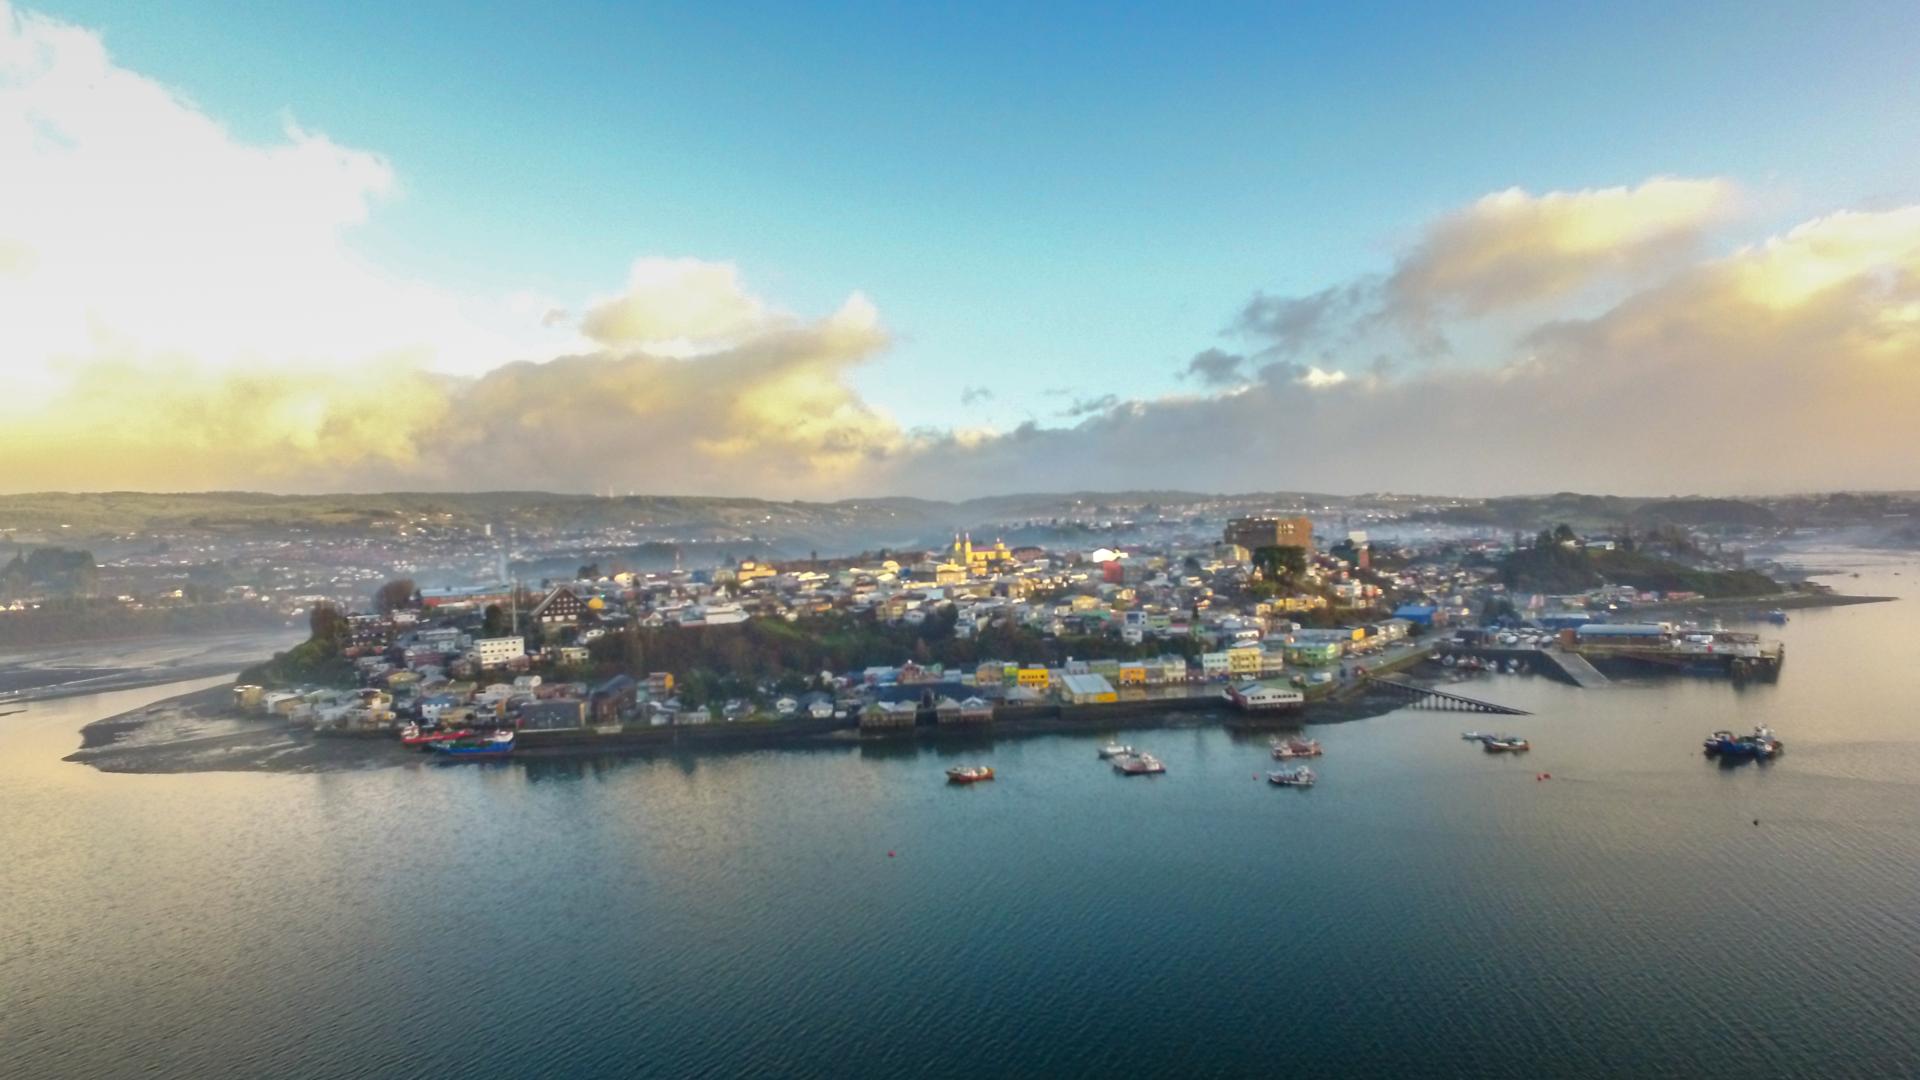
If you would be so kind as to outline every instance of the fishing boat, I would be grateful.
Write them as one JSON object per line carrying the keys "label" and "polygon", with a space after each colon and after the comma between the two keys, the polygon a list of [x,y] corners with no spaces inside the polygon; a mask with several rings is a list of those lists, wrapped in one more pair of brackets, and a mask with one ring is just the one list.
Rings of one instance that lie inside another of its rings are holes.
{"label": "fishing boat", "polygon": [[410,723],[401,730],[401,740],[404,746],[419,747],[454,741],[470,737],[474,733],[469,729],[447,730],[446,731],[424,728],[414,723]]}
{"label": "fishing boat", "polygon": [[977,766],[961,766],[946,770],[946,774],[950,783],[961,784],[967,784],[993,780],[995,775],[992,767]]}
{"label": "fishing boat", "polygon": [[1164,764],[1152,755],[1147,753],[1138,753],[1124,757],[1113,759],[1114,767],[1117,771],[1125,775],[1149,775],[1160,774],[1166,772]]}
{"label": "fishing boat", "polygon": [[1129,745],[1114,743],[1109,743],[1098,751],[1099,758],[1105,760],[1128,756],[1134,754],[1134,749]]}
{"label": "fishing boat", "polygon": [[1323,751],[1317,740],[1309,740],[1296,737],[1284,740],[1276,739],[1272,741],[1272,755],[1275,759],[1286,760],[1296,758],[1317,757],[1322,755]]}
{"label": "fishing boat", "polygon": [[1305,787],[1312,787],[1318,778],[1309,767],[1302,766],[1294,769],[1273,771],[1267,774],[1267,778],[1270,783],[1278,786]]}
{"label": "fishing boat", "polygon": [[484,737],[435,742],[431,744],[432,749],[443,756],[443,760],[464,760],[472,758],[504,757],[512,753],[515,743],[515,733],[509,730],[496,732]]}
{"label": "fishing boat", "polygon": [[1771,729],[1763,726],[1756,726],[1752,735],[1736,736],[1730,731],[1722,730],[1714,732],[1704,740],[1705,751],[1708,756],[1724,755],[1730,757],[1742,757],[1768,759],[1773,757],[1783,750],[1784,744],[1776,738]]}
{"label": "fishing boat", "polygon": [[1523,737],[1511,735],[1489,735],[1482,739],[1484,748],[1489,752],[1515,752],[1526,751],[1530,749],[1530,743]]}

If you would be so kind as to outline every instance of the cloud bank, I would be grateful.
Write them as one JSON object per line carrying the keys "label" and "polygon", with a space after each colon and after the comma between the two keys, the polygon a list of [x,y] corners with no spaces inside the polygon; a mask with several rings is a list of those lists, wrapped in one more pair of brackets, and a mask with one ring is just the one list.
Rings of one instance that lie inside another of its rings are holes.
{"label": "cloud bank", "polygon": [[[1727,179],[1658,177],[1630,187],[1489,194],[1419,226],[1385,269],[1301,295],[1222,297],[1223,335],[1171,372],[1177,394],[1130,393],[1123,380],[1063,392],[1071,404],[1014,430],[906,430],[852,387],[861,365],[902,362],[876,307],[858,292],[825,314],[794,313],[754,291],[727,261],[640,256],[622,284],[601,295],[553,301],[533,288],[511,297],[471,296],[388,272],[355,251],[354,232],[405,189],[392,162],[287,121],[275,140],[242,141],[180,95],[115,63],[94,33],[0,6],[0,375],[0,489],[249,489],[288,490],[537,488],[810,497],[1113,487],[1389,489],[1476,493],[1569,488],[1643,493],[1920,485],[1920,447],[1909,427],[1920,410],[1920,207],[1835,212],[1742,244],[1743,193]],[[1031,388],[976,385],[940,389],[965,405],[1035,398]]]}

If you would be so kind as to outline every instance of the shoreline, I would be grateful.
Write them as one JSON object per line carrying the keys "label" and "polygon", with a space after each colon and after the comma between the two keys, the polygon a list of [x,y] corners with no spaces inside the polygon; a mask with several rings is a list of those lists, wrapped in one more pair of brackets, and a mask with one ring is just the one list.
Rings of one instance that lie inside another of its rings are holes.
{"label": "shoreline", "polygon": [[[1367,719],[1405,707],[1405,701],[1389,694],[1364,694],[1356,697],[1316,702],[1295,713],[1253,717],[1210,702],[1205,708],[1129,708],[1102,715],[1032,716],[981,724],[864,733],[844,722],[745,723],[635,729],[611,736],[582,731],[536,735],[509,759],[543,762],[777,748],[814,749],[844,748],[883,752],[951,741],[968,743],[1061,734],[1106,735],[1116,731],[1217,727],[1245,736]],[[389,767],[420,767],[438,764],[433,757],[386,736],[324,736],[274,719],[239,716],[229,704],[230,687],[222,685],[193,691],[86,724],[81,730],[81,746],[61,760],[111,773],[164,774],[211,772],[327,772]]]}

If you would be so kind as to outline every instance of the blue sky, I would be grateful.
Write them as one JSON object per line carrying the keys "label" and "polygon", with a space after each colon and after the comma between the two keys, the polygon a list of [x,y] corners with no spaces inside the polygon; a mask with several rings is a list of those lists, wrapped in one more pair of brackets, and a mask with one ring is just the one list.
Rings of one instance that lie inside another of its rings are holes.
{"label": "blue sky", "polygon": [[[1767,194],[1780,217],[1914,197],[1920,7],[1805,5],[1360,5],[1345,9],[1250,4],[1115,10],[1106,5],[691,5],[545,4],[512,9],[436,3],[288,5],[184,0],[151,5],[57,1],[36,6],[101,31],[119,62],[180,89],[243,137],[274,135],[282,111],[345,144],[375,150],[392,161],[402,191],[353,241],[385,264],[455,285],[586,295],[607,288],[640,253],[734,260],[757,290],[801,311],[824,309],[855,288],[875,299],[898,344],[854,380],[907,424],[1048,417],[1063,401],[1040,390],[1178,390],[1173,372],[1215,337],[1252,291],[1305,292],[1383,265],[1421,222],[1492,190],[1603,187],[1661,174],[1730,176]],[[997,386],[995,400],[963,411],[950,384]]]}
{"label": "blue sky", "polygon": [[[1920,483],[1910,444],[1872,445],[1855,417],[1920,412],[1920,4],[1161,5],[529,5],[46,1],[10,11],[0,3],[0,107],[0,283],[19,387],[0,445],[16,486],[319,489],[485,485],[756,494],[959,493],[1069,486],[1303,487],[1450,490],[1740,488]],[[1582,455],[1576,441],[1678,401],[1671,423],[1710,462],[1766,408],[1799,425],[1793,477],[1766,463],[1684,477],[1664,444],[1641,464]],[[505,431],[552,430],[564,415],[569,433],[476,480],[471,462]],[[1486,456],[1441,461],[1401,432],[1450,431]],[[1226,332],[1257,295],[1265,334]],[[1202,378],[1181,373],[1209,348],[1227,351]]]}

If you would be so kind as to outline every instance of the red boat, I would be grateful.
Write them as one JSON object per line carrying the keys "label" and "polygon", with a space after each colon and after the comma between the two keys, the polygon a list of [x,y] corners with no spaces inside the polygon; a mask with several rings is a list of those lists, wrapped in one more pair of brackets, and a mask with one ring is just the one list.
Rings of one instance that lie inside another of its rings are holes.
{"label": "red boat", "polygon": [[435,743],[453,741],[473,735],[471,729],[464,729],[445,731],[437,731],[422,729],[416,724],[410,724],[401,730],[401,740],[404,745],[411,747],[429,746]]}

